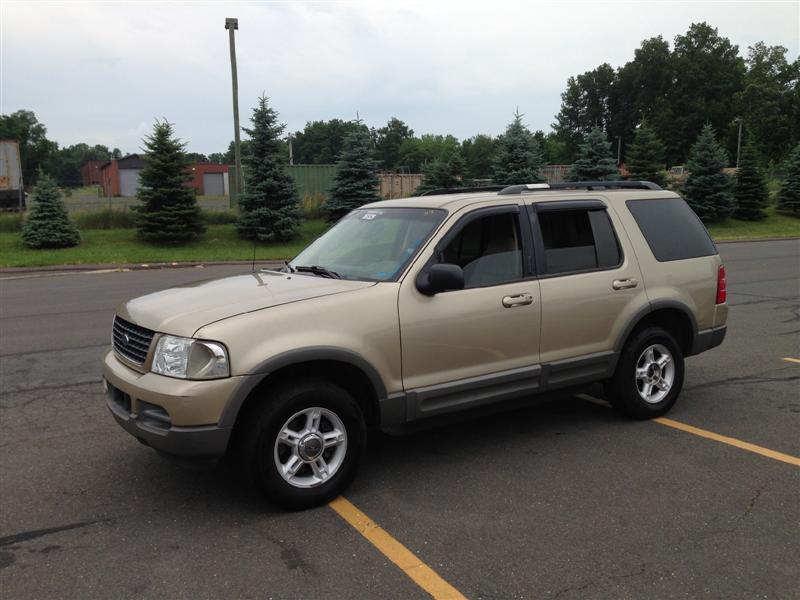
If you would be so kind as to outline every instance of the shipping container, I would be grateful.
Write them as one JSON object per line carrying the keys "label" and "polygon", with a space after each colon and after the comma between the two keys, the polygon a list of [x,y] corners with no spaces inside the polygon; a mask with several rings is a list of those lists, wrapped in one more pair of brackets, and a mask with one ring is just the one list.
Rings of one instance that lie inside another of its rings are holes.
{"label": "shipping container", "polygon": [[0,140],[0,210],[23,210],[25,205],[25,198],[19,146],[17,140]]}

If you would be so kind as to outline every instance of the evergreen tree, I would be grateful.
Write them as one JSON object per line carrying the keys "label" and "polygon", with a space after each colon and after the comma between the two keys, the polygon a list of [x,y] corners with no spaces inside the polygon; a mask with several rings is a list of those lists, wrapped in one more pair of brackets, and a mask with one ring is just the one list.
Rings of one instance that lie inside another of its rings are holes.
{"label": "evergreen tree", "polygon": [[800,217],[800,143],[793,150],[788,158],[787,173],[785,180],[783,182],[778,195],[778,211],[794,216]]}
{"label": "evergreen tree", "polygon": [[372,155],[369,132],[366,128],[359,123],[359,127],[345,137],[336,174],[328,201],[325,206],[326,218],[331,222],[336,221],[351,211],[370,202],[380,201],[380,197],[378,192],[379,182],[377,175],[377,164]]}
{"label": "evergreen tree", "polygon": [[727,154],[722,146],[716,140],[713,128],[710,124],[706,124],[691,149],[687,165],[689,172],[684,188],[684,194],[688,203],[703,222],[713,222],[722,220],[731,214],[734,207],[733,198],[730,192],[731,183],[729,177],[722,171],[727,163]]}
{"label": "evergreen tree", "polygon": [[568,181],[614,181],[620,178],[618,169],[611,148],[611,143],[606,140],[606,136],[600,128],[594,127],[579,147],[578,158],[568,173]]}
{"label": "evergreen tree", "polygon": [[766,217],[764,209],[768,202],[768,191],[765,180],[759,166],[759,157],[750,139],[742,149],[740,157],[740,164],[737,170],[733,195],[736,207],[733,216],[738,219],[747,220],[760,220]]}
{"label": "evergreen tree", "polygon": [[630,179],[649,181],[664,188],[666,182],[664,156],[665,152],[664,145],[651,128],[644,123],[637,131],[633,142],[627,151],[626,166],[630,174]]}
{"label": "evergreen tree", "polygon": [[538,173],[544,162],[541,148],[530,131],[522,122],[522,115],[516,110],[512,121],[507,127],[505,132],[498,138],[494,162],[493,179],[497,184],[511,185],[541,182],[545,180]]}
{"label": "evergreen tree", "polygon": [[143,139],[146,153],[144,157],[145,165],[140,174],[140,186],[137,194],[142,204],[135,208],[138,235],[146,240],[155,242],[178,243],[192,240],[204,232],[205,228],[200,210],[193,190],[185,184],[192,178],[187,168],[184,143],[174,137],[173,125],[166,121],[156,121],[152,134]]}
{"label": "evergreen tree", "polygon": [[75,246],[80,242],[80,234],[76,226],[70,219],[60,193],[53,179],[40,170],[37,177],[37,184],[33,191],[36,202],[33,206],[23,225],[21,237],[23,245],[30,248],[57,248]]}
{"label": "evergreen tree", "polygon": [[455,149],[441,157],[438,157],[424,165],[423,170],[423,181],[419,188],[418,187],[414,195],[420,195],[425,192],[435,189],[450,188],[457,188],[463,186],[463,176],[465,169],[465,162],[459,150]]}
{"label": "evergreen tree", "polygon": [[243,129],[250,136],[248,153],[243,157],[245,180],[245,190],[239,201],[239,216],[236,226],[240,236],[246,239],[262,241],[287,241],[297,237],[300,220],[299,200],[294,180],[286,168],[280,137],[285,126],[277,122],[278,114],[268,104],[268,98],[261,95],[251,117],[252,129]]}

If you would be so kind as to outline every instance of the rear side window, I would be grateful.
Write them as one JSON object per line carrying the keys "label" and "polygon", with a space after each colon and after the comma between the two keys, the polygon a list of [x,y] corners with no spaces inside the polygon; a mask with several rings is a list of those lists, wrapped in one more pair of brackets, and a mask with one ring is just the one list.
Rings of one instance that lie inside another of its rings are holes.
{"label": "rear side window", "polygon": [[617,241],[607,214],[604,210],[574,209],[570,210],[545,210],[538,213],[538,217],[544,252],[544,273],[553,274],[611,268],[620,263],[621,255]]}
{"label": "rear side window", "polygon": [[683,199],[677,197],[671,198],[640,200],[630,200],[625,203],[636,221],[656,259],[661,262],[715,255],[717,251],[707,231],[700,220]]}

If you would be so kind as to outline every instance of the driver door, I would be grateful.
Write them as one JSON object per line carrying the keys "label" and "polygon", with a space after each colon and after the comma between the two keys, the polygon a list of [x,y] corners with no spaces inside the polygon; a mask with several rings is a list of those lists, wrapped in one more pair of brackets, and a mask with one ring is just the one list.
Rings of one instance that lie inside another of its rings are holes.
{"label": "driver door", "polygon": [[[524,209],[518,202],[501,207],[475,208],[456,218],[422,254],[402,282],[399,296],[403,381],[407,396],[407,419],[411,420],[475,406],[534,391],[539,385],[540,288],[532,272],[530,227],[523,219]],[[429,266],[438,262],[456,264],[464,271],[465,288],[426,296],[417,289],[416,282]]]}

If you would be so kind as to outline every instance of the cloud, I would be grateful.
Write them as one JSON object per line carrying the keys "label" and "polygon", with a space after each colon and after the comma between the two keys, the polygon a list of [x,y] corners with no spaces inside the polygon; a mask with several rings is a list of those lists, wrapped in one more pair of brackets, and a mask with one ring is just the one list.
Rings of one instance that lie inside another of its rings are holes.
{"label": "cloud", "polygon": [[84,141],[135,151],[155,118],[168,117],[192,150],[206,153],[225,149],[233,134],[227,33],[224,29],[225,16],[239,17],[237,44],[241,112],[244,123],[257,96],[265,91],[291,131],[301,129],[308,120],[354,117],[357,110],[369,125],[380,126],[393,115],[403,119],[418,133],[452,133],[461,138],[481,132],[495,134],[503,129],[517,105],[532,128],[547,129],[557,111],[566,78],[606,62],[616,66],[628,61],[641,40],[660,34],[670,41],[693,22],[707,20],[743,49],[759,40],[788,47],[793,58],[800,50],[798,3],[525,3],[483,2],[334,3],[69,3],[2,2],[2,112],[31,108],[48,128],[50,137],[64,145]]}

